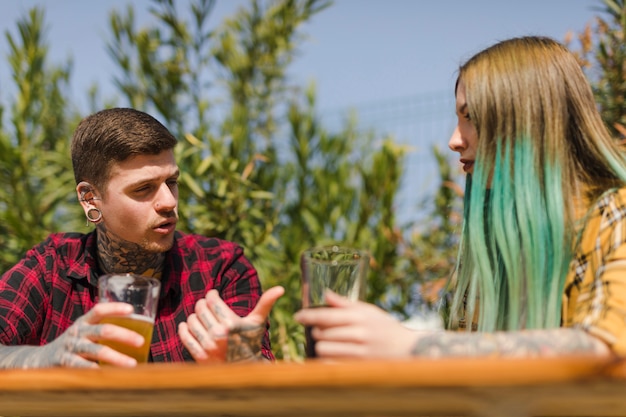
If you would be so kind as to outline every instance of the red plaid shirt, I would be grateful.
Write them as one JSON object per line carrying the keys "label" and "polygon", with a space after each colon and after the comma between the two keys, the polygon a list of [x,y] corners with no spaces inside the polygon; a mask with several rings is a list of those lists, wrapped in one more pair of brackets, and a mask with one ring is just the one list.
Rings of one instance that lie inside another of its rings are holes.
{"label": "red plaid shirt", "polygon": [[[100,274],[97,264],[96,232],[87,234],[69,233],[51,234],[46,241],[31,249],[19,263],[0,277],[0,343],[6,345],[43,345],[57,338],[78,318],[90,310],[97,301],[97,279]],[[223,300],[238,315],[245,316],[254,308],[262,292],[256,271],[243,254],[243,248],[233,243],[213,238],[176,232],[173,248],[167,253],[160,298],[151,347],[151,360],[156,362],[165,361],[192,361],[192,357],[184,347],[177,334],[177,325],[194,312],[195,303],[211,289],[218,289]],[[267,329],[262,348],[262,354],[267,358],[273,360]]]}

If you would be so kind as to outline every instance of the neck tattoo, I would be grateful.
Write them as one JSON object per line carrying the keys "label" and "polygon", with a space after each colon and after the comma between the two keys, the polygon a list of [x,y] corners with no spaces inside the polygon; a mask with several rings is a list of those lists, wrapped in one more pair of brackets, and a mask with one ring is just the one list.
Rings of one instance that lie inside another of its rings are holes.
{"label": "neck tattoo", "polygon": [[97,224],[97,237],[98,259],[100,268],[105,274],[118,273],[132,273],[145,276],[160,278],[163,270],[164,253],[153,252],[147,251],[139,244],[127,241],[109,231],[103,223]]}

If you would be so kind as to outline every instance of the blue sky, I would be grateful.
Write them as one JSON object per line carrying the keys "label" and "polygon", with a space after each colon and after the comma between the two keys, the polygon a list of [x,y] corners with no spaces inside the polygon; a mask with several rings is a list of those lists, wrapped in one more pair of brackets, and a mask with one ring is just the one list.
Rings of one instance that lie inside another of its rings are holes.
{"label": "blue sky", "polygon": [[338,0],[335,5],[318,16],[310,26],[311,42],[302,59],[296,66],[296,73],[306,78],[317,78],[319,87],[321,108],[336,107],[425,92],[452,88],[459,64],[472,54],[495,42],[509,37],[530,34],[548,35],[561,41],[568,30],[581,31],[594,14],[591,7],[600,5],[600,0],[474,0],[470,1],[454,0]]}
{"label": "blue sky", "polygon": [[[592,9],[602,5],[601,0],[446,0],[337,0],[334,5],[319,14],[302,29],[310,38],[303,46],[300,57],[294,63],[290,74],[303,84],[315,79],[318,89],[318,104],[321,109],[342,108],[385,99],[451,88],[459,62],[496,41],[509,37],[527,34],[542,34],[562,40],[568,30],[581,31],[597,12]],[[1,0],[0,28],[3,33],[8,30],[15,34],[15,23],[31,6],[40,5],[45,9],[52,58],[62,60],[71,55],[75,63],[72,83],[77,95],[95,81],[105,87],[109,85],[113,68],[104,48],[109,10],[132,3],[137,11],[139,22],[145,22],[151,18],[148,13],[149,0],[111,0],[101,1],[67,0]],[[218,0],[212,19],[217,23],[223,16],[232,14],[237,6],[249,3],[245,0]],[[0,69],[0,86],[5,85],[8,76],[7,67]],[[2,36],[0,53],[6,56],[7,44]]]}

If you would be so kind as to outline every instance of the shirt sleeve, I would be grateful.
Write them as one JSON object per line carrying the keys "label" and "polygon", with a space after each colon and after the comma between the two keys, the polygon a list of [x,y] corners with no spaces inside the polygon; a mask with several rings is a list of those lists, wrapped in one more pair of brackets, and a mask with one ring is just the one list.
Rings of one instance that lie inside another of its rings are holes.
{"label": "shirt sleeve", "polygon": [[622,355],[626,354],[626,207],[621,203],[620,194],[615,199],[605,206],[599,215],[587,223],[582,240],[582,247],[587,246],[578,257],[586,262],[578,262],[578,267],[584,269],[584,274],[579,274],[582,279],[577,284],[578,289],[572,302],[572,315],[570,325],[584,329],[607,343],[615,353]]}
{"label": "shirt sleeve", "polygon": [[[241,317],[247,316],[253,310],[261,296],[262,290],[259,278],[256,270],[251,263],[244,255],[243,250],[240,246],[236,246],[234,256],[232,262],[225,271],[223,285],[220,292],[220,296],[224,301],[235,313]],[[262,344],[262,355],[269,360],[275,359],[271,349],[269,334],[269,319],[266,323],[266,329]]]}
{"label": "shirt sleeve", "polygon": [[46,292],[45,284],[39,278],[39,266],[45,263],[39,246],[28,252],[26,256],[16,265],[0,277],[0,344],[7,345],[38,344],[41,325],[45,313],[41,310],[45,306]]}
{"label": "shirt sleeve", "polygon": [[599,270],[598,284],[594,286],[590,300],[590,314],[582,321],[583,327],[588,326],[591,333],[609,342],[614,352],[621,355],[626,355],[626,243],[622,243],[619,247],[610,253],[605,262]]}

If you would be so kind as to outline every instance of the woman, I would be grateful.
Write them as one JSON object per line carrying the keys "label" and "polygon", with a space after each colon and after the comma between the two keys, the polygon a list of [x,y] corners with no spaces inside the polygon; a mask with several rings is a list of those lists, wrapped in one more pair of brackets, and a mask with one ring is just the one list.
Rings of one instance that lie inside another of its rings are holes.
{"label": "woman", "polygon": [[328,295],[329,308],[297,312],[296,319],[304,325],[312,326],[318,357],[399,357],[412,355],[433,356],[544,356],[587,353],[599,355],[626,354],[626,163],[623,155],[601,120],[590,86],[574,56],[561,44],[545,37],[522,37],[500,42],[477,54],[460,68],[455,91],[458,124],[449,142],[450,149],[458,153],[467,174],[463,231],[455,273],[450,328],[468,328],[464,331],[418,332],[407,329],[392,317],[375,306],[360,302],[350,302],[334,294]]}

